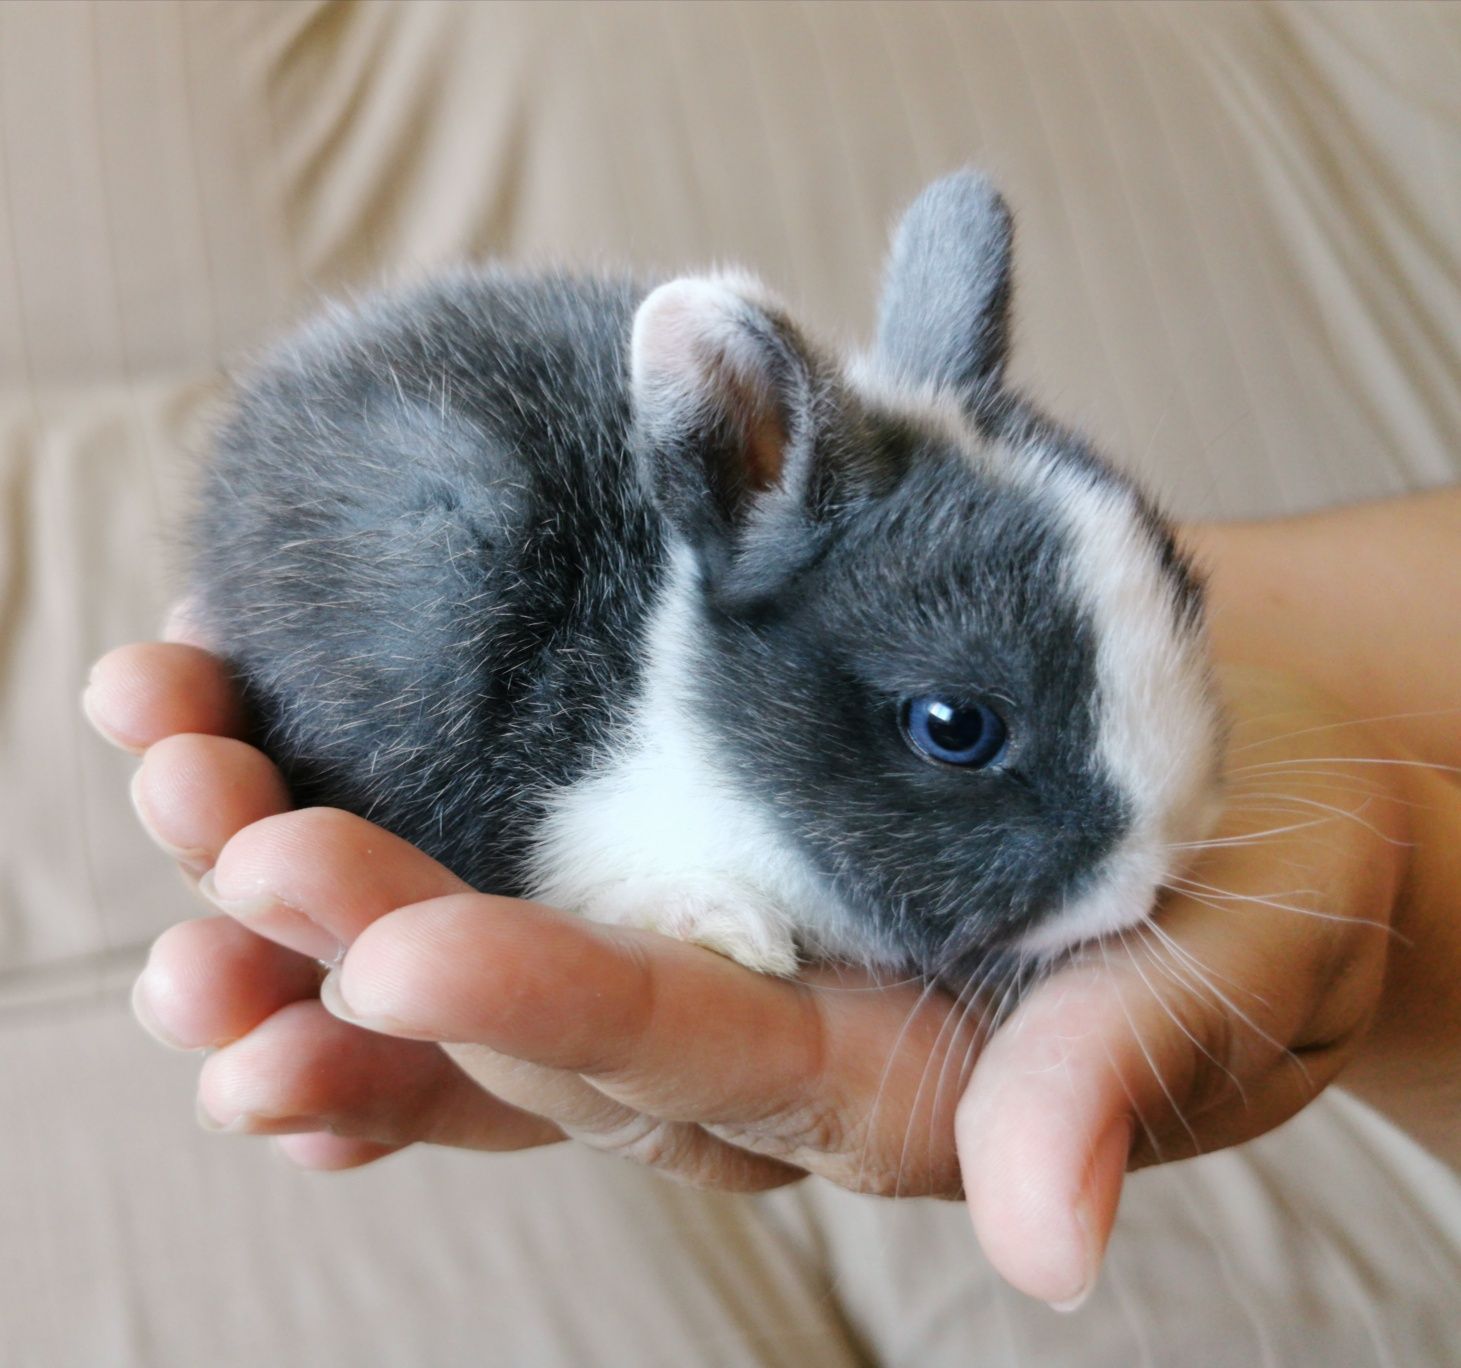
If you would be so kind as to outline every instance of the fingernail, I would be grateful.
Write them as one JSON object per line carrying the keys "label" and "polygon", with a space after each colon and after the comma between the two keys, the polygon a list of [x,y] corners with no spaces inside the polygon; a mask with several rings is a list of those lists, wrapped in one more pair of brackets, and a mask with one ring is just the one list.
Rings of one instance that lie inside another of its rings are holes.
{"label": "fingernail", "polygon": [[256,1113],[242,1112],[227,1118],[213,1115],[199,1097],[195,1104],[195,1113],[199,1126],[208,1132],[222,1134],[279,1135],[316,1132],[329,1129],[328,1124],[321,1118],[298,1116],[270,1116]]}
{"label": "fingernail", "polygon": [[159,834],[140,797],[140,784],[143,771],[139,768],[129,783],[129,796],[137,818],[147,836],[166,854],[196,874],[201,874],[209,868],[211,861],[210,853],[201,849],[176,846],[163,839]]}
{"label": "fingernail", "polygon": [[1087,1281],[1080,1291],[1072,1298],[1048,1303],[1051,1309],[1062,1314],[1069,1314],[1078,1310],[1089,1298],[1094,1289],[1097,1275],[1093,1272],[1087,1275]]}
{"label": "fingernail", "polygon": [[199,880],[198,890],[211,904],[260,934],[302,954],[328,963],[338,961],[345,949],[338,939],[299,910],[265,891],[246,897],[221,894],[216,885],[214,871],[208,869]]}
{"label": "fingernail", "polygon": [[195,1117],[199,1126],[206,1131],[213,1133],[235,1133],[241,1130],[246,1115],[241,1114],[227,1120],[218,1117],[211,1113],[199,1097],[195,1102]]}
{"label": "fingernail", "polygon": [[148,997],[148,970],[144,969],[135,982],[131,995],[131,1008],[135,1019],[152,1038],[166,1047],[180,1052],[195,1053],[202,1047],[189,1045],[177,1039],[160,1024],[155,1015]]}
{"label": "fingernail", "polygon": [[1120,1181],[1129,1158],[1134,1131],[1132,1119],[1122,1115],[1111,1123],[1095,1146],[1074,1214],[1083,1245],[1084,1272],[1079,1290],[1072,1297],[1048,1303],[1053,1310],[1063,1313],[1075,1312],[1088,1300],[1096,1285],[1115,1213],[1115,1199],[1119,1197]]}
{"label": "fingernail", "polygon": [[118,734],[102,723],[95,710],[92,681],[89,679],[80,697],[81,711],[88,722],[99,735],[110,744],[135,755],[141,754],[145,747]]}
{"label": "fingernail", "polygon": [[326,1010],[339,1019],[367,1030],[406,1038],[429,1039],[402,1022],[386,1016],[358,1012],[345,998],[341,985],[341,975],[338,967],[334,967],[324,976],[319,991],[319,1000]]}

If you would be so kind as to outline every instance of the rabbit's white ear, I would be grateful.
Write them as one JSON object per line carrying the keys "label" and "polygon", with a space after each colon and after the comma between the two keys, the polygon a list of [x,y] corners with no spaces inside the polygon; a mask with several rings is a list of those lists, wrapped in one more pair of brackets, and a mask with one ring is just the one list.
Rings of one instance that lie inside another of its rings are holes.
{"label": "rabbit's white ear", "polygon": [[656,288],[641,304],[634,319],[631,346],[631,386],[640,451],[658,501],[680,530],[697,542],[732,533],[744,522],[757,495],[796,483],[791,469],[809,428],[813,365],[798,334],[758,283],[741,277],[683,277]]}
{"label": "rabbit's white ear", "polygon": [[907,210],[893,238],[880,305],[875,351],[879,364],[897,379],[954,390],[965,404],[974,409],[1000,388],[1008,349],[1008,319],[1012,282],[1013,227],[1008,205],[983,175],[968,170],[944,178],[927,187]]}
{"label": "rabbit's white ear", "polygon": [[795,409],[804,399],[809,383],[807,361],[794,334],[760,284],[743,277],[684,277],[658,287],[641,304],[634,319],[631,352],[631,376],[636,414],[644,431],[659,444],[681,449],[692,434],[720,436],[731,465],[714,475],[731,486],[720,491],[732,499],[772,487],[781,480]]}

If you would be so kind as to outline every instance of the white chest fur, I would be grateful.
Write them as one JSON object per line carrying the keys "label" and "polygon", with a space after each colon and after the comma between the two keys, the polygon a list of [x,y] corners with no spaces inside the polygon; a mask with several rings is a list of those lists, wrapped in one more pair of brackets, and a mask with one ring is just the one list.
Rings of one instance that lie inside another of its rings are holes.
{"label": "white chest fur", "polygon": [[827,889],[754,804],[737,793],[708,750],[688,696],[689,672],[699,667],[692,646],[694,569],[687,552],[677,555],[647,632],[643,692],[622,735],[589,777],[554,794],[534,845],[532,894],[540,900],[601,922],[642,927],[707,946],[762,972],[787,975],[796,969],[798,940],[823,941],[822,927],[838,918]]}

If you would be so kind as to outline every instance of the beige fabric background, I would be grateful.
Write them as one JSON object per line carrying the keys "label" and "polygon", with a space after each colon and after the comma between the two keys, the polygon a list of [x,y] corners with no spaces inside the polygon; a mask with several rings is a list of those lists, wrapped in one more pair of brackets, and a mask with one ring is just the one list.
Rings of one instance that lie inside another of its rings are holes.
{"label": "beige fabric background", "polygon": [[1461,466],[1461,7],[1417,4],[349,4],[4,0],[0,5],[0,1022],[0,1361],[7,1365],[382,1364],[1453,1364],[1461,1360],[1461,1185],[1349,1102],[1333,1098],[1259,1145],[1135,1180],[1102,1291],[1076,1318],[1059,1318],[998,1285],[973,1251],[957,1208],[864,1202],[811,1185],[755,1202],[709,1199],[569,1150],[505,1160],[421,1152],[346,1178],[305,1178],[271,1165],[258,1147],[192,1133],[189,1064],[156,1052],[126,1020],[124,989],[151,935],[192,907],[125,813],[127,765],[82,731],[74,702],[91,657],[152,630],[173,582],[168,543],[221,374],[328,293],[470,257],[676,266],[734,259],[760,271],[833,337],[866,332],[886,224],[925,179],[972,160],[997,174],[1019,218],[1018,375],[1192,517],[1273,513],[1453,481]]}

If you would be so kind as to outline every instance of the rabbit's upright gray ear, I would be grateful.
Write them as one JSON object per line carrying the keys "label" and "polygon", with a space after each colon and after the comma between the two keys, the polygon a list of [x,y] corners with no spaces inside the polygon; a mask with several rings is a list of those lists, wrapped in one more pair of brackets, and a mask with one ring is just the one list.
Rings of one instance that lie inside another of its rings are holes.
{"label": "rabbit's upright gray ear", "polygon": [[913,202],[894,235],[881,299],[875,351],[882,368],[897,380],[954,389],[968,407],[975,408],[1000,388],[1008,346],[1008,317],[1011,292],[1012,222],[1006,202],[982,174],[965,170],[932,183]]}
{"label": "rabbit's upright gray ear", "polygon": [[660,286],[643,300],[634,319],[631,344],[631,383],[640,467],[659,506],[684,537],[710,561],[726,559],[769,503],[799,505],[806,499],[811,472],[814,362],[795,328],[756,282],[742,277],[685,277]]}

